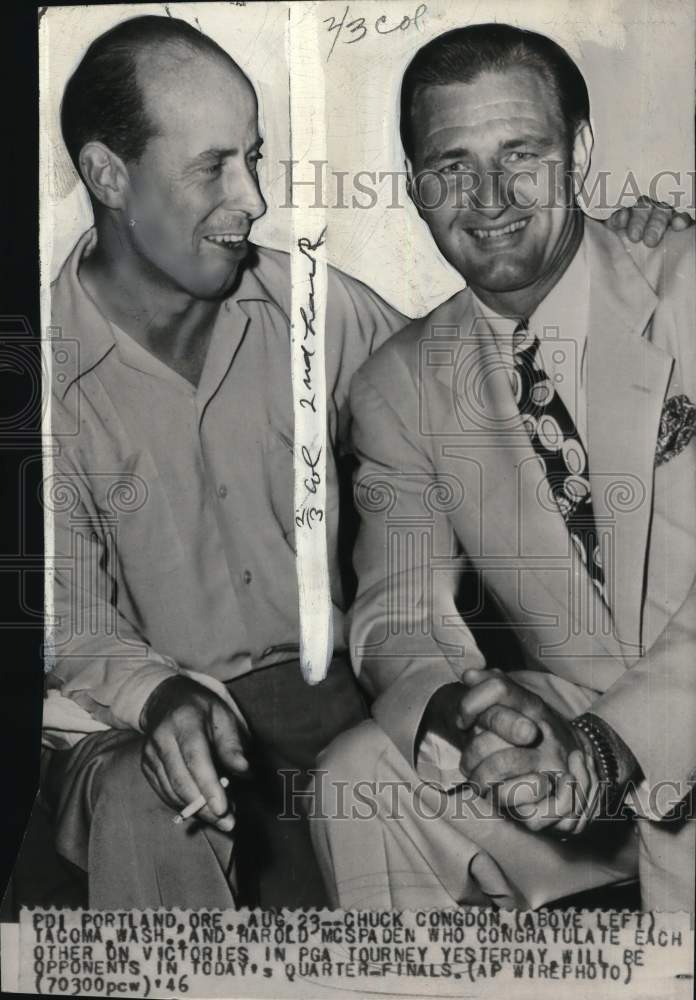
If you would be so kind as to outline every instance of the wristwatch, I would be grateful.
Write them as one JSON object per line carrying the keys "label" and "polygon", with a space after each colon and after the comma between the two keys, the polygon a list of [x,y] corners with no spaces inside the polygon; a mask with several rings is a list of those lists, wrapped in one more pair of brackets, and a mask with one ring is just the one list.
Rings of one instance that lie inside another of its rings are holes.
{"label": "wristwatch", "polygon": [[616,807],[621,801],[624,786],[619,781],[619,763],[611,740],[607,734],[605,727],[597,717],[590,713],[584,713],[572,720],[571,725],[583,733],[589,741],[592,747],[594,760],[600,781],[602,792],[600,799],[601,805],[601,812],[607,815],[614,815]]}

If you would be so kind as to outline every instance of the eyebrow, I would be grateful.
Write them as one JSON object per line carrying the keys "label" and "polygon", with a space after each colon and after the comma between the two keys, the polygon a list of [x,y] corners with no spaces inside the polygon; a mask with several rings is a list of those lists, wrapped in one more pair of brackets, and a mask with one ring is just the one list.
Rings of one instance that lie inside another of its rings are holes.
{"label": "eyebrow", "polygon": [[[220,160],[232,156],[237,155],[239,151],[239,147],[232,147],[226,148],[216,147],[212,147],[197,155],[187,164],[186,169],[191,169],[203,163]],[[246,154],[259,150],[264,142],[263,138],[259,137],[250,147]]]}
{"label": "eyebrow", "polygon": [[553,146],[553,139],[547,136],[532,133],[528,133],[505,141],[501,143],[499,148],[505,150],[509,150],[521,145],[533,144],[545,149]]}
{"label": "eyebrow", "polygon": [[[473,154],[467,147],[454,147],[442,150],[433,146],[426,154],[423,161],[425,167],[429,167],[442,160],[460,158],[465,159]],[[553,140],[549,137],[532,133],[528,133],[505,141],[499,144],[498,149],[504,151],[516,148],[522,145],[534,144],[544,150],[553,146]]]}
{"label": "eyebrow", "polygon": [[465,159],[471,155],[471,151],[464,147],[455,147],[443,150],[436,147],[431,147],[426,154],[423,161],[425,166],[428,167],[443,159],[447,159],[460,158]]}

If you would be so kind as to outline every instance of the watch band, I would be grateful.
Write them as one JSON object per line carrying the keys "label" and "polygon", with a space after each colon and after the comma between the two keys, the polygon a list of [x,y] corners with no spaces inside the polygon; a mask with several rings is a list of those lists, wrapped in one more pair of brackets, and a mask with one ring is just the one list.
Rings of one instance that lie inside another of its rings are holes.
{"label": "watch band", "polygon": [[619,765],[612,746],[601,726],[595,721],[596,717],[589,713],[584,713],[571,721],[571,725],[585,734],[590,742],[599,777],[605,791],[603,797],[605,804],[605,811],[610,811],[612,803],[620,796],[619,779]]}

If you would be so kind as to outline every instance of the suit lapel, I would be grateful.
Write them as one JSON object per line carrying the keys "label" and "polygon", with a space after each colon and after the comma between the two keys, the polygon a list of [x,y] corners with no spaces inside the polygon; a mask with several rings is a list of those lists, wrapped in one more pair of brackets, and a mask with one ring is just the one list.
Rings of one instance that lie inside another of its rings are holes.
{"label": "suit lapel", "polygon": [[[597,625],[603,607],[583,566],[575,564],[576,580],[569,584],[570,540],[566,524],[549,492],[545,473],[531,445],[512,392],[507,369],[489,331],[479,326],[470,295],[464,293],[449,304],[460,332],[453,375],[451,366],[435,369],[438,377],[450,391],[460,430],[460,439],[442,445],[443,458],[453,461],[452,472],[461,475],[463,458],[481,465],[478,518],[471,518],[471,503],[457,527],[468,554],[484,567],[489,582],[499,580],[498,590],[507,593],[511,608],[527,602],[518,590],[522,576],[515,574],[515,565],[527,576],[531,574],[544,593],[544,610],[537,617],[530,608],[526,626],[532,629],[531,641],[539,646],[539,638],[544,636],[544,627],[567,622],[568,633],[556,651],[542,650],[558,658],[559,673],[564,671],[559,661],[593,654],[623,658],[614,635]],[[493,568],[496,557],[504,556],[499,571]]]}
{"label": "suit lapel", "polygon": [[673,359],[643,336],[658,300],[618,238],[597,223],[587,220],[590,249],[590,309],[587,353],[588,449],[594,513],[599,526],[604,525],[611,538],[606,570],[616,634],[629,661],[639,656],[646,554],[652,505],[655,448],[660,417]]}

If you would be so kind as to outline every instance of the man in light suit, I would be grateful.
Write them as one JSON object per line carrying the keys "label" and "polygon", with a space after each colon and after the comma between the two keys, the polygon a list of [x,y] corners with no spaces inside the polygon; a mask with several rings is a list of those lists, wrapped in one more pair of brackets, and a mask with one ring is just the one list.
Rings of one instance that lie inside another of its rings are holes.
{"label": "man in light suit", "polygon": [[692,333],[696,306],[693,232],[670,233],[658,249],[639,248],[581,214],[574,196],[589,168],[593,140],[586,83],[567,53],[545,37],[500,24],[454,30],[430,42],[413,58],[402,84],[401,127],[414,199],[442,254],[469,286],[394,337],[354,376],[351,393],[355,448],[362,461],[355,492],[363,520],[356,553],[359,586],[350,643],[358,674],[374,701],[372,720],[337,738],[321,758],[312,835],[334,903],[346,907],[421,907],[483,902],[534,907],[582,890],[639,877],[645,909],[692,909],[694,888],[694,825],[688,818],[696,755],[696,488],[696,360]]}

